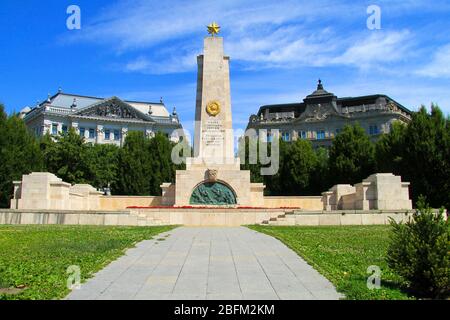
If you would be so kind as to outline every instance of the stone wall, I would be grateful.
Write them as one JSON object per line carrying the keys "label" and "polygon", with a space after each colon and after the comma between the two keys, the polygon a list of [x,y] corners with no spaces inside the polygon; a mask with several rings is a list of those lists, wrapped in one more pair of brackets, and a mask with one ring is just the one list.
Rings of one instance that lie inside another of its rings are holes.
{"label": "stone wall", "polygon": [[[111,211],[123,210],[129,207],[151,207],[170,206],[174,204],[175,184],[166,184],[162,191],[167,197],[153,196],[104,196],[89,185],[78,184],[73,186],[63,181],[51,173],[33,173],[23,176],[22,181],[15,182],[14,199],[11,200],[11,208],[22,210],[52,210]],[[239,203],[238,206],[258,208],[298,208],[304,211],[357,210],[396,210],[411,209],[412,205],[409,199],[408,190],[409,183],[402,182],[400,177],[389,174],[375,174],[366,179],[361,183],[354,186],[348,185],[337,185],[322,194],[322,197],[304,196],[294,196],[262,197],[264,185],[251,183],[249,189],[249,202]],[[191,187],[185,186],[184,197],[188,199]],[[164,199],[173,199],[168,203],[164,202]],[[200,174],[202,170],[192,170]],[[183,192],[180,187],[179,192]]]}
{"label": "stone wall", "polygon": [[[391,219],[399,223],[404,223],[412,219],[415,210],[341,210],[339,211],[302,212],[297,211],[292,214],[287,214],[276,219],[272,219],[265,224],[276,226],[336,226],[359,225],[389,225]],[[437,215],[440,211],[434,208],[433,212]],[[447,214],[444,212],[444,219],[447,220]]]}
{"label": "stone wall", "polygon": [[264,208],[299,208],[303,210],[311,211],[322,210],[323,206],[322,197],[318,196],[264,196]]}
{"label": "stone wall", "polygon": [[323,203],[323,209],[327,211],[334,210],[395,210],[412,209],[412,202],[409,197],[409,182],[402,182],[400,176],[396,176],[390,173],[378,173],[370,176],[354,186],[348,185],[337,185],[332,187],[329,191],[322,193]]}
{"label": "stone wall", "polygon": [[405,222],[411,219],[414,211],[410,210],[400,211],[383,211],[373,210],[367,211],[360,210],[348,212],[342,211],[320,212],[298,212],[292,215],[286,215],[285,217],[270,221],[269,221],[268,225],[281,226],[335,226],[358,225],[388,225],[391,218],[397,222]]}
{"label": "stone wall", "polygon": [[[124,210],[130,207],[150,207],[171,206],[172,204],[163,203],[163,198],[159,196],[102,196],[100,199],[100,206],[98,210],[112,211],[117,210]],[[303,210],[322,210],[323,205],[322,202],[322,197],[306,196],[289,196],[285,197],[281,196],[271,196],[267,197],[263,197],[263,201],[261,206],[261,199],[254,203],[258,205],[252,205],[252,207],[261,207],[274,209],[279,208],[299,208]],[[260,192],[256,192],[255,197],[259,197]]]}
{"label": "stone wall", "polygon": [[41,225],[50,224],[73,225],[110,225],[133,226],[174,225],[199,226],[235,226],[257,224],[273,219],[284,214],[285,210],[277,209],[199,209],[195,210],[191,209],[160,209],[133,209],[125,211],[104,212],[96,211],[63,211],[41,210],[0,210],[0,224],[17,225]]}
{"label": "stone wall", "polygon": [[53,174],[45,172],[35,172],[28,175],[24,175],[21,181],[14,181],[14,197],[11,201],[11,209],[29,209],[64,210],[98,210],[100,206],[100,198],[103,193],[98,191],[90,185],[82,184],[72,185],[68,183],[64,182]]}
{"label": "stone wall", "polygon": [[100,205],[99,210],[111,211],[124,210],[129,207],[155,207],[162,206],[162,198],[159,196],[101,196],[100,199]]}
{"label": "stone wall", "polygon": [[[124,210],[130,207],[150,207],[173,206],[174,200],[175,184],[164,184],[163,191],[166,197],[156,196],[103,196],[103,193],[96,191],[92,186],[84,184],[72,185],[63,181],[52,174],[48,173],[33,173],[28,175],[24,175],[21,181],[14,182],[15,188],[14,193],[14,197],[11,201],[11,209],[22,210],[68,210],[91,211],[116,211]],[[264,184],[250,183],[250,196],[251,202],[246,202],[243,206],[263,208],[299,208],[305,210],[322,210],[322,197],[303,197],[299,196],[283,197],[263,197]],[[189,192],[185,192],[185,196],[189,197]]]}
{"label": "stone wall", "polygon": [[294,212],[281,209],[161,209],[135,209],[124,211],[107,212],[95,211],[65,211],[43,210],[0,210],[0,224],[15,225],[41,225],[50,224],[73,225],[145,226],[166,225],[207,226],[235,226],[257,224],[284,226],[335,226],[358,225],[388,225],[391,218],[398,222],[406,222],[411,218],[414,211],[410,210],[384,211],[380,210],[338,211],[326,212],[300,211]]}

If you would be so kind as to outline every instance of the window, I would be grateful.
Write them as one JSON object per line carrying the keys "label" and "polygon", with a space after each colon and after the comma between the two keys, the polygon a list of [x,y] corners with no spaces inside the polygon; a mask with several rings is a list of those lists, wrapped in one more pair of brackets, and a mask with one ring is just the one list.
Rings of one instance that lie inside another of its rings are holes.
{"label": "window", "polygon": [[52,124],[52,135],[57,135],[58,133],[58,124]]}
{"label": "window", "polygon": [[81,137],[85,137],[85,128],[81,127],[80,126],[79,132],[80,130],[80,135]]}
{"label": "window", "polygon": [[62,127],[62,131],[64,134],[67,133],[68,129],[67,125],[63,125]]}
{"label": "window", "polygon": [[273,141],[273,137],[271,133],[269,132],[267,132],[267,142],[269,142],[269,143]]}
{"label": "window", "polygon": [[322,140],[320,139],[325,139],[325,131],[323,130],[318,130],[316,133],[316,135],[317,139]]}
{"label": "window", "polygon": [[288,142],[286,141],[290,141],[290,133],[288,132],[283,132],[282,135],[282,140]]}
{"label": "window", "polygon": [[114,130],[114,140],[119,141],[120,139],[120,131],[118,130]]}
{"label": "window", "polygon": [[375,135],[379,134],[379,130],[377,125],[370,125],[369,128],[369,134],[371,135]]}
{"label": "window", "polygon": [[110,140],[110,134],[111,134],[110,130],[105,130],[105,135],[104,139],[106,140]]}
{"label": "window", "polygon": [[305,131],[301,131],[301,136],[300,134],[301,138],[302,139],[307,139],[307,132]]}
{"label": "window", "polygon": [[89,139],[94,139],[95,137],[95,129],[91,129],[93,128],[89,129]]}

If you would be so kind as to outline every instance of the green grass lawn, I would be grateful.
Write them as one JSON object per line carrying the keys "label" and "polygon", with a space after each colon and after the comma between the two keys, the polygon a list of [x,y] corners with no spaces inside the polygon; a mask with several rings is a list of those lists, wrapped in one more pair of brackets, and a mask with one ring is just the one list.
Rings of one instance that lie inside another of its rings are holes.
{"label": "green grass lawn", "polygon": [[[406,299],[411,298],[401,290],[401,280],[388,268],[384,259],[389,240],[390,226],[350,226],[328,227],[301,227],[249,226],[254,230],[265,233],[278,239],[295,251],[317,270],[334,284],[339,292],[345,294],[347,299]],[[372,290],[367,289],[367,278],[371,275],[367,273],[367,268],[373,265],[379,266],[381,270],[381,288]]]}
{"label": "green grass lawn", "polygon": [[0,299],[59,299],[65,297],[69,292],[66,286],[68,275],[66,271],[69,266],[76,265],[80,267],[82,282],[104,267],[110,262],[121,256],[127,248],[133,247],[135,243],[152,237],[173,228],[168,226],[148,227],[61,226],[56,225],[50,226],[0,226],[0,288],[15,288],[25,286],[23,291],[15,295],[0,293]]}

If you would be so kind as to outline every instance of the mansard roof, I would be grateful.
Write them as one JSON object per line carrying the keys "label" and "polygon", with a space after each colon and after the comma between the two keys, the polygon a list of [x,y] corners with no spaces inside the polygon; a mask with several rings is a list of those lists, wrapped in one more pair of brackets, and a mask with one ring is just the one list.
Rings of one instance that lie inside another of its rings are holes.
{"label": "mansard roof", "polygon": [[321,81],[319,80],[318,88],[311,94],[306,97],[303,102],[280,104],[263,105],[259,109],[257,115],[260,116],[266,112],[273,113],[277,113],[294,112],[296,119],[307,110],[307,106],[312,103],[326,101],[332,101],[334,97],[338,107],[348,107],[368,105],[375,104],[379,98],[385,98],[387,103],[391,102],[404,112],[411,114],[412,112],[407,108],[388,96],[383,94],[378,94],[361,96],[351,97],[345,97],[339,98],[325,90]]}
{"label": "mansard roof", "polygon": [[[48,105],[61,108],[73,108],[74,102],[76,103],[75,108],[80,109],[101,101],[108,99],[108,98],[75,94],[67,93],[60,91],[53,96],[49,96],[48,99],[40,103],[39,106]],[[148,111],[149,106],[153,107],[152,108],[152,113],[156,116],[169,116],[170,114],[162,101],[158,102],[139,101],[131,100],[122,100],[129,104],[133,107],[139,109],[142,113],[144,108]]]}
{"label": "mansard roof", "polygon": [[125,119],[133,121],[138,121],[155,122],[169,124],[179,122],[176,114],[170,114],[162,100],[159,102],[151,102],[128,100],[123,100],[117,97],[104,98],[77,94],[63,93],[61,90],[53,96],[49,95],[47,99],[38,105],[23,113],[24,119],[29,120],[42,113],[60,114],[64,116],[75,117],[90,117],[114,120]]}
{"label": "mansard roof", "polygon": [[261,106],[259,110],[258,115],[259,116],[265,112],[266,112],[266,110],[270,113],[275,113],[294,112],[295,116],[296,117],[297,117],[304,112],[306,108],[306,104],[304,103],[289,103],[285,104],[279,104],[267,105]]}

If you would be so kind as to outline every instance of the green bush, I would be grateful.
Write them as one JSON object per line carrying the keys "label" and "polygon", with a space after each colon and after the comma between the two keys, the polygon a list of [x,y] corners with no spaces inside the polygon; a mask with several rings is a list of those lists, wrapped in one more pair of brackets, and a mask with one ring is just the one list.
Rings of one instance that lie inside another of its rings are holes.
{"label": "green bush", "polygon": [[412,220],[404,224],[391,220],[393,231],[391,235],[391,241],[388,247],[387,256],[387,262],[390,268],[400,276],[401,276],[412,293],[420,297],[434,298],[441,299],[449,296],[450,286],[450,231],[448,222],[444,218],[442,208],[438,214],[434,213],[421,197],[417,204],[417,208]]}

